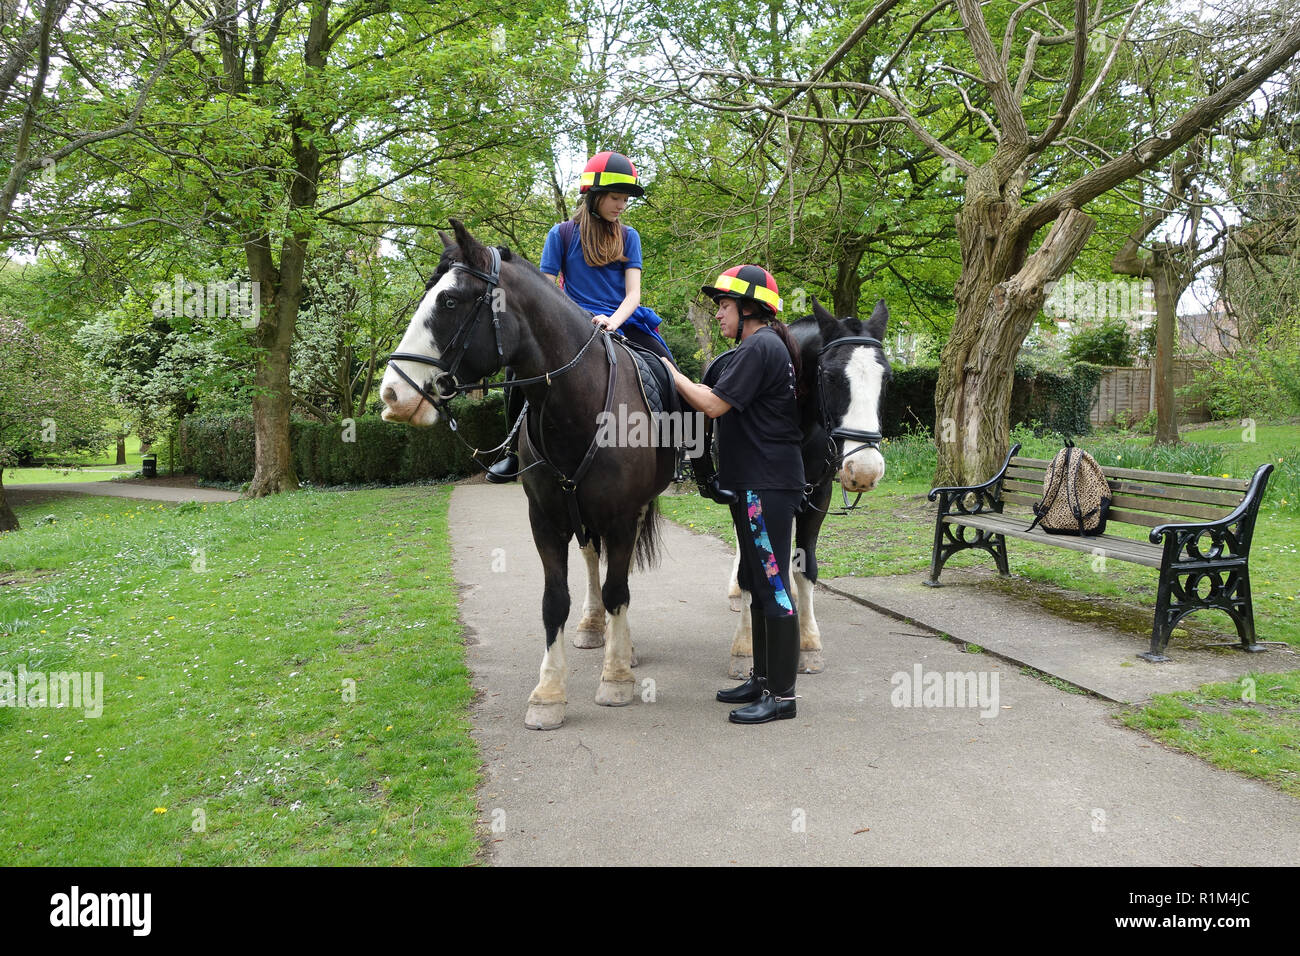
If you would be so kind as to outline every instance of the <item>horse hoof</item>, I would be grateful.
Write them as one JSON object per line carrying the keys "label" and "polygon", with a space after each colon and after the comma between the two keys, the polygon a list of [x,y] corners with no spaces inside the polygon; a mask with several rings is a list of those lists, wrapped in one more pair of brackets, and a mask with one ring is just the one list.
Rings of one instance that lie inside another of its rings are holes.
{"label": "horse hoof", "polygon": [[728,673],[729,677],[735,679],[744,679],[749,676],[753,667],[753,658],[749,655],[731,655]]}
{"label": "horse hoof", "polygon": [[625,706],[631,703],[635,695],[635,681],[610,681],[602,680],[599,685],[595,700],[598,705],[605,706]]}
{"label": "horse hoof", "polygon": [[730,611],[739,613],[742,609],[742,600],[739,594],[734,596],[729,596]]}
{"label": "horse hoof", "polygon": [[604,629],[588,629],[580,627],[574,633],[572,643],[575,648],[586,649],[602,648],[605,644]]}
{"label": "horse hoof", "polygon": [[555,703],[530,703],[525,718],[525,728],[539,730],[555,730],[563,725],[565,717],[565,702]]}
{"label": "horse hoof", "polygon": [[823,651],[819,650],[801,650],[799,658],[799,673],[814,674],[821,673],[824,669]]}

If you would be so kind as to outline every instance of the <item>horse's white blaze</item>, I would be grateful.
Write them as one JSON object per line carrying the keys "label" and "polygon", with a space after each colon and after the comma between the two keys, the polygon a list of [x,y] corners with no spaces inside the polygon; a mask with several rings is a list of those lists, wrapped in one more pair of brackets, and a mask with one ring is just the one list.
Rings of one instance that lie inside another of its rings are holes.
{"label": "horse's white blaze", "polygon": [[[418,426],[432,426],[438,419],[437,410],[414,389],[393,369],[393,368],[387,367],[378,389],[386,407],[381,417],[386,421],[407,423]],[[459,279],[459,270],[449,269],[444,275],[422,298],[396,351],[440,359],[441,354],[426,323],[435,308],[438,295],[455,288]],[[420,382],[428,379],[435,367],[403,360],[395,361],[413,381]],[[390,390],[397,397],[393,400],[389,399]]]}
{"label": "horse's white blaze", "polygon": [[[884,368],[877,362],[874,349],[863,346],[854,348],[845,368],[850,387],[850,403],[841,425],[845,428],[870,432],[880,432],[879,401],[883,385]],[[849,492],[864,492],[872,490],[885,474],[885,462],[880,452],[872,448],[852,451],[862,443],[851,440],[839,442],[839,451],[842,456],[846,450],[852,453],[842,462],[839,475],[842,486]]]}

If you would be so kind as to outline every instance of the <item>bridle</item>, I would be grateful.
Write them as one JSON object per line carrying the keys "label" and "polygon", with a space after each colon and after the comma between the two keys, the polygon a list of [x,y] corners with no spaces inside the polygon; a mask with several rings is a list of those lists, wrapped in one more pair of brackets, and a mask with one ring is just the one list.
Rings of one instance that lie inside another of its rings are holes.
{"label": "bridle", "polygon": [[[822,429],[826,436],[826,452],[822,469],[817,479],[807,485],[805,493],[810,507],[812,490],[820,484],[828,472],[839,470],[850,456],[868,448],[879,451],[884,437],[880,432],[834,426],[827,403],[824,379],[826,368],[824,358],[827,353],[841,346],[865,346],[884,349],[882,343],[877,339],[866,336],[844,336],[825,343],[819,351],[817,385]],[[859,491],[853,502],[849,503],[847,490],[841,485],[844,511],[826,513],[847,514],[856,508],[863,493]],[[842,441],[846,446],[850,442],[859,442],[857,446],[840,453],[835,444]]]}
{"label": "bridle", "polygon": [[[390,355],[387,364],[426,401],[440,411],[446,411],[452,399],[460,393],[481,387],[478,383],[463,385],[458,383],[456,376],[467,352],[470,340],[479,323],[484,305],[491,298],[499,285],[501,260],[499,250],[489,246],[490,262],[488,271],[482,271],[464,262],[452,262],[449,268],[459,270],[481,279],[487,284],[484,291],[475,302],[473,310],[455,331],[448,345],[448,355],[459,348],[449,364],[444,359],[412,353],[395,352]],[[440,385],[436,396],[412,378],[397,364],[398,360],[420,363],[437,368],[452,382],[451,388],[444,392]],[[504,365],[504,356],[500,332],[500,314],[494,301],[491,306],[495,342],[498,355]]]}
{"label": "bridle", "polygon": [[[457,328],[448,344],[447,354],[455,353],[448,365],[445,356],[439,358],[413,353],[391,353],[386,363],[401,379],[448,419],[451,431],[458,432],[457,424],[450,410],[450,402],[461,393],[482,389],[514,387],[545,381],[548,385],[552,379],[574,367],[602,331],[598,328],[570,362],[555,370],[533,377],[497,383],[472,382],[462,385],[456,377],[481,317],[483,306],[491,300],[493,331],[499,366],[504,366],[505,362],[501,334],[501,311],[497,306],[495,291],[499,286],[501,257],[497,247],[487,247],[490,258],[488,271],[480,270],[462,261],[449,263],[449,269],[459,270],[484,281],[487,287],[475,302],[473,309]],[[436,394],[432,394],[409,375],[396,363],[400,360],[418,363],[438,368],[444,374],[436,378],[450,378],[451,387],[439,386]],[[473,449],[473,456],[499,451],[510,442],[527,412],[526,402],[525,407],[511,429],[505,443],[492,449]]]}
{"label": "bridle", "polygon": [[[503,442],[494,448],[482,450],[471,446],[461,438],[450,408],[450,401],[461,393],[482,388],[512,388],[542,382],[550,386],[554,379],[576,366],[597,338],[602,340],[609,368],[603,415],[611,414],[617,379],[617,361],[610,336],[597,326],[571,360],[555,370],[527,378],[516,378],[500,383],[459,383],[457,374],[481,317],[484,304],[493,299],[490,306],[499,368],[505,365],[501,333],[501,313],[494,294],[500,283],[501,255],[495,247],[488,247],[490,258],[488,271],[482,271],[462,261],[450,262],[449,268],[463,271],[484,281],[487,286],[475,303],[472,312],[459,325],[449,341],[446,354],[454,356],[449,360],[411,353],[391,353],[387,364],[426,401],[447,418],[450,428],[471,451],[471,460],[486,470],[478,456],[501,451],[508,446],[527,418],[530,404],[526,401]],[[582,520],[576,496],[579,485],[590,469],[600,445],[600,431],[593,437],[579,465],[572,475],[566,474],[552,462],[542,442],[543,429],[541,423],[547,402],[543,400],[537,419],[538,436],[536,445],[525,426],[522,435],[534,452],[535,461],[517,474],[537,466],[545,466],[552,471],[560,485],[579,545],[586,547],[590,534]],[[412,361],[438,368],[452,382],[450,387],[439,386],[435,395],[413,380],[396,361]]]}

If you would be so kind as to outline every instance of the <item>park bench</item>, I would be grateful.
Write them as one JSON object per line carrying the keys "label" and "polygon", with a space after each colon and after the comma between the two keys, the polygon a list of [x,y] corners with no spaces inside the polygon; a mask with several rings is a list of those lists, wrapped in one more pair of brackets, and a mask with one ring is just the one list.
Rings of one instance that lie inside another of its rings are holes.
{"label": "park bench", "polygon": [[[1006,538],[1017,538],[1159,569],[1158,592],[1150,650],[1137,655],[1151,662],[1169,661],[1164,652],[1173,628],[1186,614],[1203,609],[1223,609],[1236,624],[1241,651],[1264,651],[1256,640],[1248,568],[1249,551],[1257,514],[1273,465],[1261,465],[1249,480],[1102,467],[1112,495],[1107,528],[1117,524],[1149,529],[1146,541],[1112,534],[1081,537],[1026,530],[1033,521],[1032,505],[1040,501],[1048,461],[1018,457],[1019,443],[1011,449],[1001,470],[985,483],[976,486],[934,488],[928,493],[929,501],[939,500],[928,586],[939,587],[940,570],[953,554],[976,547],[991,553],[1002,576],[1008,576]],[[1008,505],[1019,506],[1015,513],[1003,510]]]}

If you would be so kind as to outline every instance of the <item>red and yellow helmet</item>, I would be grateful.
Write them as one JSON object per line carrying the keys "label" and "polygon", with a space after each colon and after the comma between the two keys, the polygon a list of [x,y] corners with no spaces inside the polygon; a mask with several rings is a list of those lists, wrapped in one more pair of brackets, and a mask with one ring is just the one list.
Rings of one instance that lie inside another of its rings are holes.
{"label": "red and yellow helmet", "polygon": [[616,152],[605,151],[595,155],[587,163],[581,176],[580,193],[623,192],[638,197],[644,195],[644,189],[638,183],[638,175],[635,167],[627,156]]}
{"label": "red and yellow helmet", "polygon": [[774,317],[781,311],[782,303],[775,279],[769,272],[755,265],[741,265],[727,270],[717,277],[714,285],[702,287],[703,293],[716,301],[723,296],[743,301],[750,301],[767,311]]}

